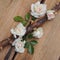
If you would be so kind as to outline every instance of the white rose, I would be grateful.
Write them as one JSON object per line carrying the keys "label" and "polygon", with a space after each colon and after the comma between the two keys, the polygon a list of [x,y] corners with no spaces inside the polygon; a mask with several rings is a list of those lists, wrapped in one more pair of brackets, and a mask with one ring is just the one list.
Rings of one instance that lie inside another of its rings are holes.
{"label": "white rose", "polygon": [[52,20],[51,19],[55,18],[55,14],[53,13],[56,11],[52,10],[48,10],[47,13],[48,20]]}
{"label": "white rose", "polygon": [[46,4],[40,4],[40,1],[36,2],[36,3],[31,5],[31,15],[37,18],[38,18],[45,15],[46,11],[47,11]]}
{"label": "white rose", "polygon": [[21,37],[24,36],[24,35],[26,31],[26,27],[24,27],[22,23],[19,23],[15,29],[11,29],[11,32],[14,36],[15,38],[17,34],[19,36]]}
{"label": "white rose", "polygon": [[25,49],[24,47],[25,43],[25,41],[21,41],[22,39],[23,38],[19,38],[15,40],[12,44],[12,46],[15,46],[15,51],[20,53],[24,53]]}
{"label": "white rose", "polygon": [[39,28],[35,31],[33,32],[33,36],[37,38],[41,38],[43,35],[43,28],[41,27]]}

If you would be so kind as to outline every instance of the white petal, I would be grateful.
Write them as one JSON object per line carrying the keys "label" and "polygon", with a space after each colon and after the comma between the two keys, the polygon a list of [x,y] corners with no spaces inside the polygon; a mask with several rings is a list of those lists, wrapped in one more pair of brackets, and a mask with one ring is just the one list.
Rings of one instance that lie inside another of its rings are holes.
{"label": "white petal", "polygon": [[19,35],[20,37],[24,36],[24,35],[26,31],[26,27],[24,27],[22,23],[19,23],[16,27],[15,29],[11,29],[11,33],[14,35]]}
{"label": "white petal", "polygon": [[12,46],[16,45],[18,42],[22,40],[22,38],[20,36],[17,40],[16,38],[12,44]]}
{"label": "white petal", "polygon": [[24,53],[25,49],[26,48],[20,48],[20,49],[16,47],[15,46],[15,51],[20,53]]}
{"label": "white petal", "polygon": [[55,14],[53,13],[56,11],[52,10],[48,10],[47,12],[48,20],[53,20],[51,19],[55,18]]}
{"label": "white petal", "polygon": [[37,18],[39,18],[39,15],[36,13],[31,12],[31,15]]}
{"label": "white petal", "polygon": [[31,7],[31,11],[34,12],[34,4],[32,4]]}
{"label": "white petal", "polygon": [[36,5],[40,5],[40,1],[38,1],[34,4]]}
{"label": "white petal", "polygon": [[43,35],[43,29],[41,27],[37,29],[37,30],[33,32],[33,36],[37,38],[41,38]]}
{"label": "white petal", "polygon": [[[31,15],[37,18],[44,16],[47,11],[47,7],[46,4],[40,4],[40,1],[36,2],[36,3],[31,5]],[[42,8],[41,9],[41,10],[38,9]]]}
{"label": "white petal", "polygon": [[16,34],[14,29],[12,27],[11,32],[12,34]]}
{"label": "white petal", "polygon": [[15,51],[20,53],[24,53],[25,49],[24,46],[26,42],[27,41],[20,41],[23,39],[19,37],[19,38],[15,40],[12,44],[12,46],[15,46]]}
{"label": "white petal", "polygon": [[20,33],[17,35],[23,36],[25,34],[26,30],[26,29],[23,25],[22,23],[21,23],[17,25],[18,26],[16,27],[20,29]]}
{"label": "white petal", "polygon": [[39,16],[37,15],[33,16],[36,18],[39,18]]}
{"label": "white petal", "polygon": [[12,44],[12,46],[15,46],[16,41],[15,40]]}
{"label": "white petal", "polygon": [[17,38],[17,37],[14,33],[14,37]]}
{"label": "white petal", "polygon": [[41,15],[35,12],[31,12],[31,15]]}
{"label": "white petal", "polygon": [[56,11],[52,10],[48,10],[47,13],[54,13]]}

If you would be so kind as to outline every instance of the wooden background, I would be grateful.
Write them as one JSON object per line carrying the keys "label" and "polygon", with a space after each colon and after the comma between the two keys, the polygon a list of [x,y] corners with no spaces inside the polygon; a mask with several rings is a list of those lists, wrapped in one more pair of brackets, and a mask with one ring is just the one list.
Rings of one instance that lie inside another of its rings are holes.
{"label": "wooden background", "polygon": [[[39,42],[35,47],[35,52],[33,56],[32,54],[32,56],[26,53],[26,52],[23,54],[18,54],[15,59],[16,60],[58,60],[58,59],[60,55],[60,13],[59,11],[54,20],[47,22],[43,25],[44,31],[44,36],[40,39],[37,41]],[[38,0],[0,0],[0,41],[1,41],[6,38],[10,36],[10,29],[16,26],[18,23],[14,22],[13,17],[17,15],[23,16],[23,18],[25,14],[29,11],[30,7],[31,4],[37,1]],[[52,8],[55,4],[56,3],[60,1],[60,0],[46,0],[45,2],[48,6],[47,5],[48,9]],[[6,54],[9,49],[10,46],[7,47],[3,50],[0,52],[0,60],[4,60],[4,58]]]}

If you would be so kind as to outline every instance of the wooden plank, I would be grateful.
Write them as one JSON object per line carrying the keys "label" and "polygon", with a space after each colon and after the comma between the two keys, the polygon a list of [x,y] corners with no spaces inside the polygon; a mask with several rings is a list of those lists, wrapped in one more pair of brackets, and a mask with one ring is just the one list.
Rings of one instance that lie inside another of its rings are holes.
{"label": "wooden plank", "polygon": [[[59,35],[60,31],[60,12],[59,12],[56,17],[53,21],[47,22],[43,25],[44,31],[44,36],[40,39],[37,41],[39,42],[35,47],[35,51],[34,55],[30,55],[26,52],[23,54],[18,54],[15,59],[16,60],[58,60],[58,58],[60,55],[60,33]],[[31,1],[27,0],[0,0],[0,41],[1,41],[5,38],[9,36],[10,36],[10,29],[16,26],[18,23],[17,23],[13,21],[13,17],[17,15],[20,15],[24,17],[25,14],[27,14],[25,13],[29,11],[31,3],[38,1],[36,0],[29,0]],[[55,4],[56,3],[60,1],[60,0],[46,0],[46,2],[45,2],[48,6],[47,5],[48,9],[52,8]],[[1,52],[0,53],[0,60],[4,60],[4,58],[6,54],[9,49],[9,46],[7,47]]]}

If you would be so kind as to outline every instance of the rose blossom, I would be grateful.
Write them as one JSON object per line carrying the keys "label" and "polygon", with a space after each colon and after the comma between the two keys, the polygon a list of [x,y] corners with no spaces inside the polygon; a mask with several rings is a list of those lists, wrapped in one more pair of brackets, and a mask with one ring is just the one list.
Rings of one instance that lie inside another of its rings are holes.
{"label": "rose blossom", "polygon": [[24,35],[26,31],[26,27],[24,27],[22,23],[19,23],[15,29],[11,29],[11,32],[14,36],[15,38],[17,34],[19,36],[21,37],[24,36]]}
{"label": "rose blossom", "polygon": [[55,14],[53,13],[56,11],[52,10],[48,10],[47,13],[48,20],[52,20],[51,19],[55,18]]}
{"label": "rose blossom", "polygon": [[25,43],[25,41],[21,41],[22,39],[23,38],[19,38],[15,40],[12,44],[12,46],[15,46],[15,51],[20,53],[24,53],[25,49],[24,47]]}
{"label": "rose blossom", "polygon": [[38,18],[45,15],[46,11],[47,11],[46,4],[40,4],[40,1],[36,2],[36,3],[31,5],[31,15],[37,18]]}
{"label": "rose blossom", "polygon": [[38,29],[33,32],[33,36],[37,38],[41,38],[43,34],[43,29],[44,28],[40,27]]}

